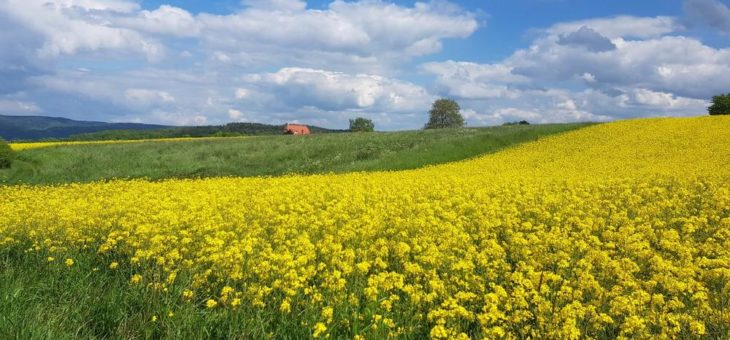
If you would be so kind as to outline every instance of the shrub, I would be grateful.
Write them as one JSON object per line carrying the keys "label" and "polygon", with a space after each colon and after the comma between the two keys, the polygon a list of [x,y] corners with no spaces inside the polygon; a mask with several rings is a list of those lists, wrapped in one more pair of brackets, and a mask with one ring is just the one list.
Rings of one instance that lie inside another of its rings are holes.
{"label": "shrub", "polygon": [[374,130],[374,124],[372,120],[360,117],[359,117],[355,119],[350,119],[350,131],[355,132],[373,132]]}
{"label": "shrub", "polygon": [[710,115],[730,115],[730,93],[722,95],[714,96],[712,100],[712,106],[708,107],[708,111]]}
{"label": "shrub", "polygon": [[464,126],[465,124],[464,118],[460,115],[460,107],[458,103],[451,99],[439,99],[434,102],[432,108],[429,113],[430,117],[429,122],[426,124],[425,129],[450,128],[459,128]]}
{"label": "shrub", "polygon": [[521,125],[530,125],[530,123],[529,122],[525,120],[520,120],[522,121],[508,122],[507,122],[502,125],[506,126]]}
{"label": "shrub", "polygon": [[9,168],[11,165],[14,156],[14,152],[13,151],[7,143],[1,138],[0,139],[0,169],[5,168]]}

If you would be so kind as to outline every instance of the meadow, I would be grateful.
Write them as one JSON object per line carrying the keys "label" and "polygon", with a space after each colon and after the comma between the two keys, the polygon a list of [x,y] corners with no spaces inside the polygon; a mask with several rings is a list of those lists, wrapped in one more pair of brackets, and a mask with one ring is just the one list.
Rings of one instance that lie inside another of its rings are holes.
{"label": "meadow", "polygon": [[218,176],[235,176],[242,177],[316,173],[410,169],[464,159],[495,151],[519,143],[536,140],[542,137],[587,126],[587,124],[555,124],[551,125],[518,126],[377,133],[348,133],[318,134],[307,136],[264,136],[209,138],[181,138],[138,141],[134,140],[16,143],[11,146],[19,152],[11,170],[0,170],[0,185],[25,183],[44,184],[83,182],[116,178],[145,178],[153,180],[173,178],[194,178]]}
{"label": "meadow", "polygon": [[730,146],[730,117],[629,120],[590,126],[517,145],[492,154],[413,170],[243,178],[174,179],[153,181],[142,179],[48,185],[0,185],[0,335],[4,337],[73,338],[117,337],[338,338],[367,339],[389,338],[564,338],[569,339],[730,338]]}

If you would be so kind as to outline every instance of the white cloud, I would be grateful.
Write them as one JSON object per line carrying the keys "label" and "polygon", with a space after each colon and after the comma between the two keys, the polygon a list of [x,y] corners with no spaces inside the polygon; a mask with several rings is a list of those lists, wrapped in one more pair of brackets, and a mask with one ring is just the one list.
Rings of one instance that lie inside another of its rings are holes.
{"label": "white cloud", "polygon": [[230,15],[218,15],[202,14],[197,17],[201,30],[200,39],[212,49],[226,53],[229,57],[242,56],[246,64],[279,61],[294,61],[307,66],[330,67],[341,64],[351,70],[359,67],[364,60],[374,68],[385,64],[404,61],[414,57],[433,53],[440,50],[444,39],[469,37],[479,26],[472,14],[453,8],[446,9],[436,4],[416,3],[412,8],[379,1],[332,2],[326,9],[305,9],[301,1],[279,1],[275,2],[247,1],[252,6]]}
{"label": "white cloud", "polygon": [[140,104],[147,105],[157,103],[165,103],[174,102],[176,98],[165,91],[160,91],[145,89],[127,89],[125,92],[126,101],[127,100],[136,104]]}
{"label": "white cloud", "polygon": [[20,100],[8,100],[0,99],[0,114],[4,114],[23,115],[33,114],[37,113],[41,111],[37,104],[33,102],[29,102]]}
{"label": "white cloud", "polygon": [[194,37],[200,35],[200,24],[192,14],[183,9],[168,5],[162,5],[157,9],[152,11],[146,10],[141,11],[134,17],[125,17],[117,18],[116,21],[121,26],[151,33],[175,36],[180,37]]}
{"label": "white cloud", "polygon": [[247,115],[241,111],[236,109],[230,109],[229,108],[228,113],[229,118],[233,121],[239,122],[246,121],[248,120]]}
{"label": "white cloud", "polygon": [[251,8],[266,10],[293,11],[303,11],[306,7],[306,1],[296,0],[242,0],[243,4]]}
{"label": "white cloud", "polygon": [[[436,77],[437,88],[440,93],[462,99],[465,109],[474,111],[473,120],[495,122],[513,119],[525,119],[543,122],[570,120],[602,120],[643,116],[686,115],[704,114],[709,96],[730,89],[730,50],[710,47],[693,38],[663,34],[674,33],[677,28],[673,18],[646,18],[618,17],[556,24],[534,40],[528,48],[518,50],[501,62],[492,64],[477,64],[451,61],[425,64],[422,68]],[[633,33],[641,27],[647,28],[641,34]]]}
{"label": "white cloud", "polygon": [[[375,110],[393,112],[406,112],[423,109],[428,104],[431,97],[426,90],[418,85],[376,75],[362,74],[348,74],[317,69],[299,68],[285,68],[273,73],[255,74],[245,77],[244,81],[258,93],[267,93],[271,99],[293,108],[314,107],[329,111],[346,110]],[[261,100],[261,96],[254,100]],[[246,94],[250,93],[247,89]]]}
{"label": "white cloud", "polygon": [[515,98],[517,93],[507,85],[524,83],[528,82],[529,78],[512,73],[512,67],[500,64],[481,64],[466,62],[447,61],[445,62],[433,62],[422,65],[422,69],[437,76],[437,85],[441,91],[451,96],[468,99],[509,98]]}
{"label": "white cloud", "polygon": [[108,26],[106,22],[99,19],[98,11],[119,12],[129,12],[138,8],[137,3],[128,1],[97,1],[93,0],[79,1],[9,0],[0,3],[0,11],[4,12],[25,25],[31,30],[41,34],[46,38],[42,47],[37,51],[40,56],[51,57],[76,54],[83,51],[123,50],[137,53],[141,53],[151,60],[160,60],[164,49],[159,43],[145,38],[136,31],[124,28]]}
{"label": "white cloud", "polygon": [[675,32],[683,28],[676,18],[666,16],[650,17],[616,16],[618,17],[592,19],[569,22],[556,24],[545,31],[547,34],[557,36],[564,34],[568,34],[579,31],[583,27],[587,27],[611,39],[620,38],[638,38],[642,39],[658,37],[666,34]]}

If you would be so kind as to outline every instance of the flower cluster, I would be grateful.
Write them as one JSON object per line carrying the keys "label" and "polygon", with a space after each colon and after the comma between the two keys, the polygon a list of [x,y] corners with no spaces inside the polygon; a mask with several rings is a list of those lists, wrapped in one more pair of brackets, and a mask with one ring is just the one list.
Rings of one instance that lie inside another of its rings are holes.
{"label": "flower cluster", "polygon": [[548,138],[476,159],[411,171],[241,179],[231,178],[151,182],[139,180],[52,186],[0,186],[0,247],[29,242],[59,257],[92,248],[102,257],[113,252],[135,270],[130,283],[164,288],[175,284],[182,273],[191,278],[180,299],[200,302],[203,307],[233,313],[243,305],[300,320],[313,336],[385,337],[406,335],[439,338],[628,338],[725,337],[730,332],[730,178],[729,117],[637,120],[599,125]]}

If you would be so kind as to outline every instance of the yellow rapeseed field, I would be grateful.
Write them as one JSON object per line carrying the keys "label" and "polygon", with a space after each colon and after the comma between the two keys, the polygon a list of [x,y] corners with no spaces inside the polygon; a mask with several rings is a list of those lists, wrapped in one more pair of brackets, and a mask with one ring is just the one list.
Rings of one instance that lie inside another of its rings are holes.
{"label": "yellow rapeseed field", "polygon": [[[315,338],[335,334],[354,338],[429,334],[433,338],[666,338],[727,337],[730,330],[730,117],[694,118],[633,120],[592,126],[476,159],[411,171],[263,178],[231,178],[151,182],[140,180],[52,186],[0,186],[0,247],[30,242],[31,251],[46,251],[60,262],[80,251],[95,251],[102,260],[113,254],[134,268],[129,284],[165,292],[185,274],[193,278],[178,299],[199,303],[202,308],[234,310],[247,305],[299,319]],[[110,260],[105,265],[115,269],[119,264]]]}
{"label": "yellow rapeseed field", "polygon": [[181,137],[177,138],[146,139],[134,140],[112,140],[90,141],[74,141],[42,142],[34,142],[12,143],[9,146],[15,151],[19,151],[50,147],[61,146],[89,145],[102,144],[122,144],[133,143],[156,142],[173,142],[190,141],[213,140],[219,140],[222,138],[247,138],[245,137]]}

